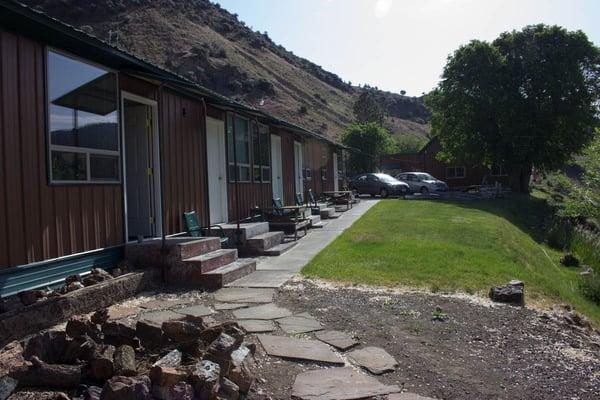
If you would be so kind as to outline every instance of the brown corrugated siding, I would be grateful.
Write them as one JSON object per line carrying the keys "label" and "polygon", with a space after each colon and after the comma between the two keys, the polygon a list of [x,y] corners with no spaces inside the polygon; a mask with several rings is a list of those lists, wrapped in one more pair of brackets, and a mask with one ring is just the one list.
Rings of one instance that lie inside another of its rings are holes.
{"label": "brown corrugated siding", "polygon": [[120,185],[49,186],[48,181],[45,112],[45,51],[42,45],[11,33],[0,30],[0,163],[0,268],[20,265],[110,246],[121,244],[123,240],[122,209],[122,193]]}
{"label": "brown corrugated siding", "polygon": [[[271,183],[240,183],[237,188],[238,192],[236,197],[236,188],[234,183],[228,183],[228,215],[230,221],[235,221],[238,219],[244,219],[252,216],[251,209],[257,206],[263,208],[272,207],[272,187]],[[239,215],[236,219],[237,213],[237,200],[239,196]]]}
{"label": "brown corrugated siding", "polygon": [[280,130],[279,133],[281,137],[282,167],[284,202],[285,205],[291,205],[295,204],[295,190],[294,167],[294,135],[287,131]]}
{"label": "brown corrugated siding", "polygon": [[183,212],[195,210],[198,214],[202,224],[208,224],[207,193],[206,144],[203,126],[205,122],[203,106],[201,102],[163,89],[160,95],[160,125],[161,129],[162,165],[161,175],[163,180],[164,212],[165,230],[167,234],[174,234],[184,231]]}

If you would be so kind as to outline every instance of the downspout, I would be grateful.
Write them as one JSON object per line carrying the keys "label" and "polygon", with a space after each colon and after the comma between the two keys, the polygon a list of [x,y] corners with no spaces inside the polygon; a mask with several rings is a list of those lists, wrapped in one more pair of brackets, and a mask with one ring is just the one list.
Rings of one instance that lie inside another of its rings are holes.
{"label": "downspout", "polygon": [[235,113],[233,113],[231,118],[232,122],[232,130],[233,136],[232,140],[233,144],[235,177],[234,188],[235,186],[236,208],[236,247],[240,245],[241,228],[240,227],[240,216],[239,193],[239,176],[237,155],[236,134]]}
{"label": "downspout", "polygon": [[[262,203],[264,199],[264,187],[262,171],[262,164],[259,156],[259,172],[260,180],[259,178],[260,192],[260,202]],[[259,150],[260,152],[261,143],[261,139],[260,128],[257,117],[255,120],[258,138],[258,144]],[[254,167],[254,159],[252,165],[252,171]],[[254,157],[254,148],[252,154]],[[261,205],[261,209],[263,206]],[[270,158],[270,153],[269,156]]]}

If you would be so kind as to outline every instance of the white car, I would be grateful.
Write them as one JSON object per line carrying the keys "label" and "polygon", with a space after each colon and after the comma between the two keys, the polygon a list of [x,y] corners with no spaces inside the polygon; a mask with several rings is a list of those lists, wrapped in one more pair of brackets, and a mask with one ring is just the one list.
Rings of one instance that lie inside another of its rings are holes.
{"label": "white car", "polygon": [[399,174],[396,178],[408,184],[412,193],[419,192],[423,194],[427,194],[431,192],[442,191],[448,191],[448,185],[444,182],[435,178],[428,173],[420,172],[407,172]]}

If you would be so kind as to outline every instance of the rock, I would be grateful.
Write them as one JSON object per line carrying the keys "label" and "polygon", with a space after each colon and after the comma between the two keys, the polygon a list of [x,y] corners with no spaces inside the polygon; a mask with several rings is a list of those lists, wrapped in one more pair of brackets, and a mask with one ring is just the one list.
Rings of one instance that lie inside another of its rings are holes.
{"label": "rock", "polygon": [[348,358],[353,362],[366,369],[372,373],[378,375],[388,372],[394,371],[398,366],[398,364],[394,358],[383,349],[376,347],[366,347],[366,348],[355,350],[348,354]]}
{"label": "rock", "polygon": [[96,342],[91,339],[87,337],[78,338],[69,340],[66,347],[63,357],[64,361],[69,364],[74,364],[80,361],[87,361],[91,360],[95,352],[97,346]]}
{"label": "rock", "polygon": [[502,286],[498,286],[490,288],[489,296],[492,301],[511,304],[516,305],[524,305],[524,286],[523,282],[519,281],[512,281],[508,285]]}
{"label": "rock", "polygon": [[62,392],[40,391],[21,391],[13,394],[8,400],[69,400],[69,396]]}
{"label": "rock", "polygon": [[41,299],[45,296],[45,292],[42,290],[24,290],[26,291],[19,292],[18,295],[22,303],[26,306],[36,303],[37,301]]}
{"label": "rock", "polygon": [[167,354],[153,364],[153,366],[170,367],[177,367],[181,365],[182,361],[182,353],[178,350],[172,350]]}
{"label": "rock", "polygon": [[205,359],[218,363],[223,371],[229,370],[230,362],[231,364],[230,357],[231,353],[240,345],[242,340],[241,338],[237,339],[225,333],[223,333],[210,344],[206,350]]}
{"label": "rock", "polygon": [[92,269],[90,274],[86,276],[82,279],[82,283],[86,286],[90,286],[94,284],[102,282],[107,280],[112,279],[112,275],[100,268]]}
{"label": "rock", "polygon": [[31,357],[31,365],[24,365],[11,369],[10,376],[18,381],[19,387],[46,387],[51,388],[55,387],[66,388],[75,388],[81,383],[82,375],[80,367],[78,366],[55,364],[49,364],[44,362],[35,356]]}
{"label": "rock", "polygon": [[97,386],[87,386],[89,387],[84,387],[82,391],[81,392],[80,399],[85,400],[99,400],[102,390],[102,388]]}
{"label": "rock", "polygon": [[231,363],[230,368],[226,376],[239,387],[239,392],[243,393],[247,393],[250,389],[254,381],[254,377],[252,372],[255,368],[254,362],[251,356],[251,351],[247,346],[243,345],[231,353]]}
{"label": "rock", "polygon": [[221,371],[219,365],[208,360],[203,360],[197,364],[191,374],[190,378],[196,394],[199,398],[206,399],[211,399],[215,397],[219,390],[219,379]]}
{"label": "rock", "polygon": [[136,329],[128,323],[117,321],[110,321],[102,325],[102,331],[105,337],[104,342],[115,346],[128,345],[135,349],[140,347],[140,340],[136,336]]}
{"label": "rock", "polygon": [[114,363],[113,359],[115,351],[115,347],[111,345],[104,345],[94,354],[90,362],[90,373],[92,377],[98,381],[104,381],[110,378],[114,375],[115,370]]}
{"label": "rock", "polygon": [[69,319],[66,326],[66,333],[70,336],[74,338],[80,338],[86,336],[92,339],[97,342],[101,342],[101,334],[99,330],[97,325],[92,322],[87,316],[76,316]]}
{"label": "rock", "polygon": [[113,356],[114,372],[117,375],[130,376],[134,376],[137,372],[136,367],[135,356],[135,352],[132,346],[126,345],[122,345],[117,348]]}
{"label": "rock", "polygon": [[67,344],[67,337],[65,331],[48,331],[41,334],[38,334],[29,339],[24,346],[23,355],[24,359],[28,360],[34,356],[48,363],[59,363],[63,361],[63,355],[65,352]]}
{"label": "rock", "polygon": [[62,290],[62,292],[63,294],[68,293],[84,288],[85,286],[83,283],[79,282],[73,282],[64,286],[64,290]]}
{"label": "rock", "polygon": [[322,342],[314,340],[300,339],[268,335],[258,335],[258,339],[268,355],[291,359],[295,359],[313,361],[340,365],[344,365],[344,360],[331,350],[329,346]]}
{"label": "rock", "polygon": [[220,382],[220,387],[218,393],[219,399],[228,400],[238,400],[240,396],[240,392],[239,388],[235,383],[230,380],[226,378],[222,378]]}
{"label": "rock", "polygon": [[315,335],[318,339],[343,351],[355,346],[360,343],[351,337],[350,335],[344,332],[330,330],[326,331],[316,332]]}
{"label": "rock", "polygon": [[81,275],[77,274],[73,274],[75,275],[71,275],[65,278],[65,284],[69,285],[68,284],[76,282],[80,282],[81,284],[82,280]]}
{"label": "rock", "polygon": [[308,312],[294,315],[276,320],[280,327],[284,332],[292,335],[304,333],[321,330],[322,328],[321,324],[312,316]]}
{"label": "rock", "polygon": [[194,392],[192,386],[185,382],[179,382],[173,386],[168,387],[154,386],[152,388],[152,393],[154,397],[160,400],[194,400]]}
{"label": "rock", "polygon": [[140,341],[143,346],[149,349],[156,349],[162,347],[165,341],[165,338],[160,324],[155,322],[144,320],[139,320],[136,325],[136,335]]}
{"label": "rock", "polygon": [[108,308],[104,308],[102,309],[97,311],[92,314],[91,318],[90,318],[93,323],[100,325],[102,325],[108,322],[109,318],[109,310]]}
{"label": "rock", "polygon": [[19,382],[15,379],[7,375],[6,375],[0,378],[0,400],[6,400],[13,392],[17,387],[18,383]]}
{"label": "rock", "polygon": [[176,343],[187,342],[193,341],[198,338],[202,330],[202,329],[192,322],[174,320],[176,321],[165,321],[162,325],[162,329],[166,337]]}
{"label": "rock", "polygon": [[146,376],[133,377],[115,376],[106,382],[101,393],[100,400],[152,400],[152,397],[150,393],[150,379]]}
{"label": "rock", "polygon": [[116,267],[111,271],[111,275],[114,277],[118,277],[124,274],[121,268],[120,267]]}
{"label": "rock", "polygon": [[580,263],[579,259],[574,255],[572,253],[568,253],[561,257],[560,262],[561,264],[567,267],[578,267]]}
{"label": "rock", "polygon": [[185,381],[188,377],[189,374],[185,371],[178,369],[170,367],[154,366],[150,371],[149,375],[153,385],[164,386],[162,387],[172,386],[181,381]]}

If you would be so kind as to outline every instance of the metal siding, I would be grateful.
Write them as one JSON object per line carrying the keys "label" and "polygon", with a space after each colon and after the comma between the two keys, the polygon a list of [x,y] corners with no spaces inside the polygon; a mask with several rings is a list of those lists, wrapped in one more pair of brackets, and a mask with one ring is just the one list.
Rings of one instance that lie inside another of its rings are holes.
{"label": "metal siding", "polygon": [[[0,268],[13,267],[122,243],[123,238],[122,203],[122,191],[120,185],[91,185],[49,186],[48,181],[45,106],[45,51],[42,45],[11,33],[0,31],[0,153],[1,159],[0,186],[2,190],[0,200]],[[98,232],[110,232],[99,236]]]}
{"label": "metal siding", "polygon": [[244,219],[251,216],[251,209],[256,206],[263,208],[267,208],[272,206],[272,187],[271,183],[240,183],[238,186],[239,206],[239,216],[237,216],[237,207],[236,188],[234,183],[228,183],[228,213],[230,221],[235,221],[238,219]]}

